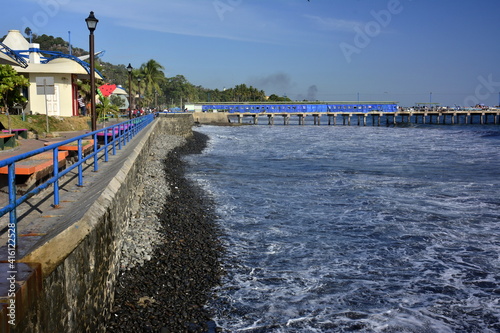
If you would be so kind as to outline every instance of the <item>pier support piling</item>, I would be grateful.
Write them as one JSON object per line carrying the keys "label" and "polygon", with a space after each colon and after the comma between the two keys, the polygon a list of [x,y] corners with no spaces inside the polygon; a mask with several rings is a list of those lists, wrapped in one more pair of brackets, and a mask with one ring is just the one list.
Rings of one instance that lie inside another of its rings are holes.
{"label": "pier support piling", "polygon": [[299,125],[305,125],[305,116],[301,114],[299,116],[298,114],[299,120]]}
{"label": "pier support piling", "polygon": [[268,125],[274,125],[274,116],[272,115],[268,115]]}
{"label": "pier support piling", "polygon": [[283,114],[284,121],[284,125],[289,125],[289,122],[290,116],[285,114],[284,116]]}

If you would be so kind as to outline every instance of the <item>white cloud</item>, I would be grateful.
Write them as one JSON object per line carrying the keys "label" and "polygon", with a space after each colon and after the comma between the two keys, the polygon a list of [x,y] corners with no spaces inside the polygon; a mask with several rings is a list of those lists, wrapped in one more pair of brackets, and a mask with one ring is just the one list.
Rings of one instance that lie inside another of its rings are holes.
{"label": "white cloud", "polygon": [[265,7],[246,1],[206,0],[191,0],[187,1],[173,0],[168,1],[158,0],[143,0],[139,2],[135,0],[111,0],[105,1],[89,0],[83,5],[74,6],[75,0],[63,0],[68,2],[64,9],[73,12],[77,12],[87,16],[89,11],[93,10],[98,19],[112,19],[114,25],[136,29],[184,35],[273,44],[285,44],[302,34],[301,30],[297,27],[289,17],[283,17],[282,13],[272,6]]}
{"label": "white cloud", "polygon": [[304,17],[311,21],[318,29],[328,31],[351,31],[357,26],[361,26],[362,22],[350,20],[346,20],[333,18],[329,17],[323,17],[311,15],[304,15]]}

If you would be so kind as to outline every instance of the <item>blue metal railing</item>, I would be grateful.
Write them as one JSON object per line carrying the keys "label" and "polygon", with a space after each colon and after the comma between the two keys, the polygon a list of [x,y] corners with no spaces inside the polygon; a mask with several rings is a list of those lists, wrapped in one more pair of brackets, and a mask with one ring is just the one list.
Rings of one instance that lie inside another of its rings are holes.
{"label": "blue metal railing", "polygon": [[[116,147],[119,150],[124,146],[136,135],[149,124],[154,120],[154,115],[150,114],[136,118],[85,134],[25,153],[5,159],[0,161],[0,168],[7,167],[8,171],[8,182],[9,204],[0,209],[0,218],[9,212],[8,234],[9,246],[16,246],[17,242],[17,207],[31,197],[53,185],[53,206],[58,207],[60,202],[59,193],[59,180],[64,176],[77,168],[78,186],[83,186],[83,164],[90,160],[93,164],[93,170],[97,172],[99,169],[99,158],[104,157],[104,161],[108,163],[109,152],[116,156]],[[47,151],[53,151],[53,176],[49,179],[33,189],[18,197],[15,181],[15,163]],[[68,167],[60,171],[59,168],[59,147],[76,142],[77,142],[77,161]],[[93,152],[83,157],[83,142],[86,140],[93,140]],[[104,142],[101,146],[98,141]]]}

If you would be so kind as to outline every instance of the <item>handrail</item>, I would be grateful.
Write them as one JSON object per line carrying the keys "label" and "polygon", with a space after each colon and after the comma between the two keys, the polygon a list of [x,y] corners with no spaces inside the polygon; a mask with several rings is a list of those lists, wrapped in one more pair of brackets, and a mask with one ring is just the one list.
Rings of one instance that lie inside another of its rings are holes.
{"label": "handrail", "polygon": [[[104,156],[104,161],[108,163],[108,154],[111,149],[113,155],[116,155],[116,145],[119,150],[124,146],[136,135],[149,124],[154,120],[154,113],[109,126],[108,127],[52,144],[48,146],[5,159],[0,161],[0,167],[8,167],[8,182],[9,204],[0,209],[0,218],[9,212],[8,235],[8,239],[9,247],[17,245],[17,207],[31,197],[39,193],[53,184],[53,207],[59,207],[59,180],[64,176],[73,170],[77,168],[78,180],[77,186],[83,186],[83,164],[89,160],[93,159],[94,172],[99,170],[98,158]],[[25,159],[48,151],[53,151],[53,176],[43,183],[18,198],[15,182],[15,163]],[[59,147],[75,142],[77,140],[78,152],[78,157],[76,162],[63,170],[59,171],[59,163],[58,159]],[[83,158],[82,143],[85,138],[93,138],[93,152]],[[98,142],[98,136],[104,135],[104,144],[99,147]],[[112,138],[108,141],[108,134]]]}

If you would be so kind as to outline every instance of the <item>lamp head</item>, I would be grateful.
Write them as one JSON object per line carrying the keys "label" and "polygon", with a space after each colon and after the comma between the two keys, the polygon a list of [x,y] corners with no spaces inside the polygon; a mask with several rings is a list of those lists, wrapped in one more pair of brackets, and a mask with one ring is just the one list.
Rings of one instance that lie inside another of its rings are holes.
{"label": "lamp head", "polygon": [[85,19],[88,28],[91,33],[96,29],[97,24],[99,20],[95,18],[94,13],[95,12],[91,11],[89,17]]}

